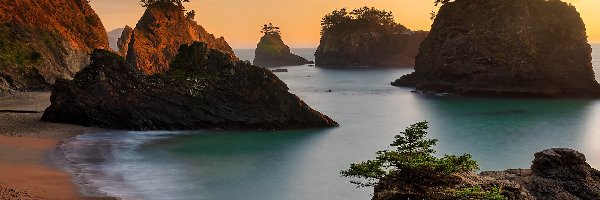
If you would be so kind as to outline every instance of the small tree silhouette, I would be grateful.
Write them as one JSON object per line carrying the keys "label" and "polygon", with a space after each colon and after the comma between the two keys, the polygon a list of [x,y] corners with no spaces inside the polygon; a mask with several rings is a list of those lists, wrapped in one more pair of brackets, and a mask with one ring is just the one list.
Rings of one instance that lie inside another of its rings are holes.
{"label": "small tree silhouette", "polygon": [[263,25],[261,32],[261,33],[275,35],[280,35],[280,28],[275,26],[271,23]]}
{"label": "small tree silhouette", "polygon": [[172,3],[178,6],[183,9],[183,3],[186,2],[190,2],[190,0],[140,0],[140,4],[144,7],[147,7],[152,4],[157,3]]}

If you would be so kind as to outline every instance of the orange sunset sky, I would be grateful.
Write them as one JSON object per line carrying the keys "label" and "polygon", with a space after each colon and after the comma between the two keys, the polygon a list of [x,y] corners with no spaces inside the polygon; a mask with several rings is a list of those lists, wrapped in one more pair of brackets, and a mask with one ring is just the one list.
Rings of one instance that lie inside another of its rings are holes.
{"label": "orange sunset sky", "polygon": [[[281,27],[284,41],[291,47],[314,47],[318,46],[320,35],[320,20],[326,14],[336,9],[343,8],[351,9],[363,6],[371,6],[393,12],[397,22],[402,24],[413,30],[429,30],[432,22],[429,18],[429,13],[433,10],[438,10],[433,5],[433,0],[301,0],[190,0],[193,2],[185,4],[187,9],[196,10],[196,20],[210,32],[216,36],[223,36],[233,48],[255,48],[262,35],[259,31],[262,24],[269,22]],[[92,0],[91,4],[102,20],[108,31],[128,25],[133,28],[145,10],[139,4],[137,0]],[[600,0],[565,0],[576,6],[586,24],[589,41],[593,43],[600,43]]]}

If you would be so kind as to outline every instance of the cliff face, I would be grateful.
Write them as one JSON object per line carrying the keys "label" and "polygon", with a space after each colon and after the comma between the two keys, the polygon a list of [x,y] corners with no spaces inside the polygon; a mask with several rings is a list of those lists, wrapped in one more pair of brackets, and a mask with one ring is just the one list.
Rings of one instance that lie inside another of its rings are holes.
{"label": "cliff face", "polygon": [[503,171],[482,172],[481,174],[455,174],[439,179],[428,184],[415,186],[408,183],[398,183],[392,179],[378,185],[375,189],[373,200],[418,199],[486,199],[475,196],[466,196],[462,198],[457,198],[455,192],[460,188],[466,188],[477,187],[489,190],[494,187],[499,188],[501,195],[511,200],[552,200],[575,199],[600,199],[600,172],[592,167],[587,163],[584,155],[574,150],[568,149],[549,149],[536,153],[531,169],[515,169]]}
{"label": "cliff face", "polygon": [[42,117],[43,121],[75,124],[120,129],[147,130],[189,130],[210,128],[233,129],[275,129],[312,128],[338,126],[336,122],[312,109],[295,95],[289,93],[286,85],[267,69],[251,65],[246,62],[232,60],[228,54],[208,48],[204,43],[195,43],[191,46],[183,45],[179,54],[174,59],[169,70],[163,74],[150,76],[142,73],[127,63],[124,59],[107,51],[97,50],[92,56],[92,64],[77,74],[73,81],[62,80],[57,82],[52,93],[51,106],[47,108]]}
{"label": "cliff face", "polygon": [[117,41],[117,51],[120,56],[126,57],[128,51],[129,45],[133,31],[132,27],[126,26],[122,31],[120,34],[120,36]]}
{"label": "cliff face", "polygon": [[500,0],[496,1],[476,0],[457,0],[442,6],[433,25],[430,33],[421,46],[419,54],[416,59],[415,73],[399,78],[393,85],[400,86],[415,86],[419,90],[454,93],[469,95],[560,97],[592,97],[600,96],[600,87],[594,77],[591,61],[591,48],[587,41],[585,25],[574,7],[559,1],[529,0]]}
{"label": "cliff face", "polygon": [[265,33],[265,34],[257,45],[255,52],[255,58],[253,62],[254,65],[269,67],[285,66],[296,65],[313,64],[314,62],[309,61],[297,55],[291,53],[289,48],[283,41],[280,34]]}
{"label": "cliff face", "polygon": [[230,57],[235,58],[233,50],[227,43],[223,37],[217,38],[207,32],[203,27],[199,25],[190,17],[186,16],[181,8],[171,3],[158,2],[149,5],[144,14],[137,24],[131,36],[126,55],[127,61],[140,70],[147,74],[163,73],[167,70],[170,62],[175,56],[180,45],[185,44],[189,44],[195,41],[207,43],[209,47],[227,53]]}
{"label": "cliff face", "polygon": [[415,58],[418,53],[420,44],[429,33],[425,31],[411,31],[399,25],[395,30],[359,28],[348,29],[343,31],[324,31],[321,37],[320,44],[315,55],[315,62],[317,66],[360,66],[383,67],[410,67],[414,66]]}
{"label": "cliff face", "polygon": [[85,0],[21,0],[17,1],[0,1],[0,90],[49,90],[51,84],[58,78],[72,78],[74,74],[89,63],[89,53],[96,48],[108,48],[108,42],[107,35],[101,21]]}

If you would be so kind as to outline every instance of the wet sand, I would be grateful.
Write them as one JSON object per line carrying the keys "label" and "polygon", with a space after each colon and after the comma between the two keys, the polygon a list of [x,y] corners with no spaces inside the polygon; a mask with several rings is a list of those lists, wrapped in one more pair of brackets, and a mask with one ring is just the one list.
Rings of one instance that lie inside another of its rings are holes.
{"label": "wet sand", "polygon": [[78,188],[72,181],[70,174],[58,168],[51,165],[48,157],[61,140],[96,129],[72,125],[48,123],[39,121],[45,108],[50,104],[50,93],[14,93],[0,96],[0,199],[108,199],[104,198],[85,197],[81,195]]}

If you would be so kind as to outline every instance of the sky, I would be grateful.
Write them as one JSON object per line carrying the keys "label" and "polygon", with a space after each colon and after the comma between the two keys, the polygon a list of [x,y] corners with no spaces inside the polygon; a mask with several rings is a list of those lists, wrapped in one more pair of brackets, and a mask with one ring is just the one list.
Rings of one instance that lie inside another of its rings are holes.
{"label": "sky", "polygon": [[[287,0],[190,0],[193,2],[185,4],[187,9],[196,11],[196,21],[208,31],[218,37],[222,35],[233,48],[255,48],[261,36],[260,29],[263,24],[270,22],[281,28],[283,39],[288,46],[296,48],[313,48],[318,46],[320,35],[320,22],[322,17],[333,10],[343,8],[352,9],[364,6],[371,6],[393,12],[397,22],[413,30],[429,30],[432,22],[429,18],[429,13],[437,8],[433,6],[433,0]],[[104,25],[108,31],[128,25],[134,27],[144,11],[137,0],[91,0],[91,4],[102,20]],[[573,4],[581,14],[587,28],[588,40],[592,43],[600,43],[600,0],[564,0]]]}

